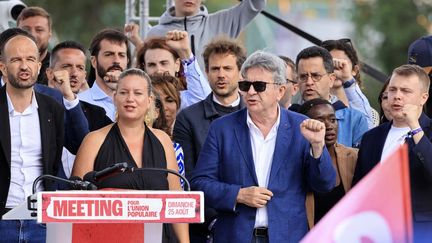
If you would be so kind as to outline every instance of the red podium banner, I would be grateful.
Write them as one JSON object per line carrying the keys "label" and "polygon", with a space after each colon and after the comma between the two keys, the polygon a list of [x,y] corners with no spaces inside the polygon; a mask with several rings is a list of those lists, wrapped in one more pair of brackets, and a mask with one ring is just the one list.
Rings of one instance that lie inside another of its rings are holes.
{"label": "red podium banner", "polygon": [[38,223],[59,223],[63,222],[84,223],[200,223],[204,222],[203,192],[197,192],[155,191],[125,191],[72,191],[42,192],[38,193]]}

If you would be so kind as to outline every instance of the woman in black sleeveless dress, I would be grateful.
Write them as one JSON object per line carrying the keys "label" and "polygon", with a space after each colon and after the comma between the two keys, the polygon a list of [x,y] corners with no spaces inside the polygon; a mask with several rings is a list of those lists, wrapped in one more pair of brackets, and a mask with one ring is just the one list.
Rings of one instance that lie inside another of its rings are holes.
{"label": "woman in black sleeveless dress", "polygon": [[[145,125],[144,118],[151,103],[151,86],[150,79],[146,73],[137,69],[129,69],[122,73],[119,78],[117,88],[113,99],[118,112],[117,122],[113,124],[88,134],[82,143],[75,159],[72,175],[82,177],[88,172],[101,170],[117,163],[126,162],[131,166],[138,167],[165,168],[178,171],[174,150],[169,136],[160,130],[150,128]],[[99,188],[119,188],[143,190],[182,190],[177,176],[154,173],[138,172],[134,173],[123,173],[107,178],[100,183]],[[173,224],[179,242],[189,242],[188,224]]]}

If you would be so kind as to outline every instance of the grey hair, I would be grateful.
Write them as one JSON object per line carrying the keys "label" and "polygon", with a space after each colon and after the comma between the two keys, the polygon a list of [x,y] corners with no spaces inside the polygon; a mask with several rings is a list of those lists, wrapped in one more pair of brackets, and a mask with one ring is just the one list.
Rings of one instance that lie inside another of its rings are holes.
{"label": "grey hair", "polygon": [[241,75],[246,78],[246,74],[249,69],[257,67],[262,68],[272,73],[274,82],[278,84],[286,84],[286,65],[283,60],[279,57],[271,53],[263,51],[257,51],[253,53],[246,59],[241,68]]}
{"label": "grey hair", "polygon": [[[147,91],[149,96],[151,95],[152,91],[152,87],[151,80],[148,74],[144,71],[140,69],[136,68],[131,68],[122,72],[119,76],[119,81],[123,79],[128,76],[137,76],[143,78],[147,81],[148,91]],[[118,88],[118,85],[117,86]]]}

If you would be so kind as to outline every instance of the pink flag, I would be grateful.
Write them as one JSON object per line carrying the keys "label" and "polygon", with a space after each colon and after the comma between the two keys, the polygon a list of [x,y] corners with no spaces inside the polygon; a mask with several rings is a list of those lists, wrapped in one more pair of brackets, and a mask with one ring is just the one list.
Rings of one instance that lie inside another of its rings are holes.
{"label": "pink flag", "polygon": [[336,205],[330,210],[327,214],[300,242],[305,243],[328,242],[331,243],[348,243],[352,242],[361,243],[375,243],[412,242],[412,221],[409,176],[409,163],[407,146],[405,145],[397,150],[382,163],[378,165],[364,178]]}

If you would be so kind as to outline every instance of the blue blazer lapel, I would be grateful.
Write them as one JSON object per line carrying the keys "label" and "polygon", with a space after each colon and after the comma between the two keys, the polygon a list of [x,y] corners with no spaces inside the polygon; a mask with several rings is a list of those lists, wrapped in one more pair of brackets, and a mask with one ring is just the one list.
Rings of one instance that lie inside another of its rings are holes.
{"label": "blue blazer lapel", "polygon": [[0,143],[7,162],[10,168],[11,160],[11,142],[10,127],[8,111],[8,105],[6,95],[6,85],[4,85],[4,86],[0,88]]}
{"label": "blue blazer lapel", "polygon": [[291,125],[288,120],[288,112],[281,108],[280,110],[281,114],[280,119],[280,123],[277,132],[276,142],[273,157],[270,173],[268,185],[269,188],[272,182],[272,181],[276,176],[280,168],[283,163],[289,163],[289,161],[286,161],[288,157],[287,154],[289,151],[290,146],[291,148],[291,143],[293,139],[293,134],[291,129]]}
{"label": "blue blazer lapel", "polygon": [[255,170],[253,157],[252,154],[251,144],[249,131],[248,127],[246,123],[246,118],[247,114],[246,109],[243,109],[239,114],[237,117],[238,118],[238,122],[234,128],[236,140],[237,140],[239,148],[240,148],[240,153],[241,153],[249,171],[256,185],[258,185],[258,182]]}

